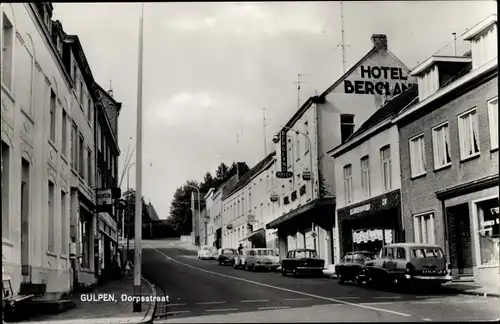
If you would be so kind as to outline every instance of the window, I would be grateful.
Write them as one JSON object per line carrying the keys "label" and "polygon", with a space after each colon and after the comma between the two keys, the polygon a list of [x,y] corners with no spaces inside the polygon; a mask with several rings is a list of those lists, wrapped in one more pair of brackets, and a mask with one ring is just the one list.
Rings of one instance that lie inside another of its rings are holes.
{"label": "window", "polygon": [[450,152],[449,129],[448,122],[437,127],[433,128],[432,133],[433,146],[434,164],[434,168],[437,169],[447,166],[451,164],[451,157]]}
{"label": "window", "polygon": [[80,91],[79,92],[79,97],[78,97],[80,105],[83,106],[84,102],[85,93],[84,92],[84,85],[82,81],[80,80],[78,81],[80,85],[79,86]]}
{"label": "window", "polygon": [[419,78],[418,82],[419,100],[421,101],[428,97],[434,93],[439,89],[439,76],[437,66],[434,66],[431,68],[421,76]]}
{"label": "window", "polygon": [[392,186],[392,180],[391,159],[390,146],[386,146],[380,150],[381,161],[382,171],[382,179],[383,191],[387,191],[391,190]]}
{"label": "window", "polygon": [[2,84],[8,89],[12,92],[12,85],[13,63],[13,49],[14,31],[13,26],[10,21],[7,17],[5,13],[2,13],[3,22],[2,31],[2,59],[1,63],[2,77]]}
{"label": "window", "polygon": [[9,210],[10,182],[10,148],[5,142],[1,141],[1,195],[2,223],[2,237],[8,239],[10,235],[9,226],[10,222],[9,221]]}
{"label": "window", "polygon": [[296,142],[295,146],[296,152],[295,150],[296,159],[299,160],[300,158],[300,138],[301,134],[297,133],[296,134]]}
{"label": "window", "polygon": [[73,80],[75,83],[76,85],[77,75],[77,66],[75,61],[73,61],[73,65],[72,76]]}
{"label": "window", "polygon": [[353,134],[355,125],[354,124],[354,115],[349,115],[345,114],[340,116],[341,130],[341,139],[342,143],[343,143]]}
{"label": "window", "polygon": [[345,204],[349,203],[353,201],[353,197],[352,176],[352,165],[348,165],[343,168],[344,179],[345,199]]}
{"label": "window", "polygon": [[50,93],[50,141],[54,143],[55,143],[56,131],[56,95],[55,93],[51,88]]}
{"label": "window", "polygon": [[498,98],[496,97],[488,101],[488,115],[489,119],[490,139],[490,144],[491,150],[498,149],[498,136],[499,132],[498,127]]}
{"label": "window", "polygon": [[78,170],[81,177],[84,178],[85,178],[84,159],[84,139],[81,133],[80,132],[79,139],[79,159],[78,157],[79,163]]}
{"label": "window", "polygon": [[426,173],[425,156],[425,152],[424,135],[422,134],[417,136],[410,139],[410,160],[411,176],[414,177],[419,176]]}
{"label": "window", "polygon": [[62,111],[62,128],[61,132],[62,142],[62,153],[65,157],[67,153],[67,114],[65,110],[63,108]]}
{"label": "window", "polygon": [[477,117],[476,108],[458,116],[459,144],[460,142],[460,156],[462,160],[479,154],[478,122]]}
{"label": "window", "polygon": [[65,191],[61,191],[61,254],[66,254],[68,253],[66,239],[68,235],[68,227],[66,206],[67,202],[67,195]]}
{"label": "window", "polygon": [[96,141],[97,139],[97,147],[99,152],[103,151],[102,150],[101,145],[102,147],[101,142],[101,129],[99,124],[97,124],[96,130],[97,136]]}
{"label": "window", "polygon": [[[309,135],[308,121],[305,121],[304,124],[304,132],[308,137]],[[304,155],[305,155],[309,152],[310,148],[309,146],[309,142],[308,142],[306,147],[304,151]]]}
{"label": "window", "polygon": [[414,227],[415,243],[435,244],[434,231],[434,216],[431,212],[427,214],[417,215],[414,216]]}
{"label": "window", "polygon": [[55,210],[54,206],[55,200],[55,188],[54,184],[50,181],[48,181],[48,219],[49,217],[48,226],[48,251],[53,252],[55,252],[55,235],[54,231],[55,227],[55,214],[54,216]]}
{"label": "window", "polygon": [[91,150],[87,148],[87,182],[90,187],[94,186],[93,185],[92,176],[92,154]]}
{"label": "window", "polygon": [[406,252],[404,248],[401,247],[397,247],[399,248],[396,248],[396,258],[399,259],[404,259],[402,260],[406,259],[406,255],[405,251]]}
{"label": "window", "polygon": [[87,117],[90,122],[92,122],[92,110],[93,112],[92,101],[90,97],[86,100],[88,100],[87,107],[88,111],[87,112]]}
{"label": "window", "polygon": [[478,257],[481,265],[490,266],[499,266],[500,255],[498,247],[500,240],[499,231],[500,233],[499,202],[498,197],[486,200],[479,202],[473,204],[479,230],[478,238],[480,251]]}
{"label": "window", "polygon": [[97,172],[97,187],[101,187],[102,185],[102,174],[100,169],[98,167]]}
{"label": "window", "polygon": [[497,57],[497,39],[496,24],[493,24],[492,28],[485,32],[480,36],[475,38],[472,42],[472,48],[473,68],[476,68],[488,62]]}
{"label": "window", "polygon": [[78,170],[78,158],[77,160],[78,154],[78,131],[77,126],[74,122],[72,126],[71,139],[71,145],[72,143],[71,152],[71,163],[74,170]]}
{"label": "window", "polygon": [[371,194],[370,175],[369,156],[366,156],[361,159],[361,183],[363,192],[365,197],[369,197]]}

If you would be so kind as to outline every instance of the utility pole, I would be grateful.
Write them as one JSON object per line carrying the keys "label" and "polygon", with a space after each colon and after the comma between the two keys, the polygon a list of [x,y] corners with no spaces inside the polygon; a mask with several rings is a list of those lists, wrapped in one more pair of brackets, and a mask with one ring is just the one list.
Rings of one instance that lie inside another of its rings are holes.
{"label": "utility pole", "polygon": [[263,122],[264,144],[264,151],[265,153],[264,158],[267,157],[267,147],[266,130],[266,109],[264,106],[263,111]]}
{"label": "utility pole", "polygon": [[141,272],[142,262],[142,247],[141,243],[142,235],[142,90],[143,68],[143,25],[144,3],[141,3],[141,11],[139,31],[139,52],[137,98],[137,140],[136,145],[137,149],[136,160],[136,188],[135,211],[135,227],[134,250],[134,294],[135,298],[133,304],[133,312],[142,312],[141,291],[141,280],[142,276]]}

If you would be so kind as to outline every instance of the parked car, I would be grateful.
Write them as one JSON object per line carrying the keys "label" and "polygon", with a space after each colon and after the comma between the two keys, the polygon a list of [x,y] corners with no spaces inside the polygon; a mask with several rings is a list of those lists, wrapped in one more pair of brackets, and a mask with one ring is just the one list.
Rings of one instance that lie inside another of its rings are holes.
{"label": "parked car", "polygon": [[245,269],[246,267],[246,259],[251,249],[245,248],[243,249],[242,249],[240,253],[236,255],[234,259],[233,268],[238,269]]}
{"label": "parked car", "polygon": [[219,249],[218,259],[219,265],[223,265],[230,264],[232,265],[237,254],[237,250],[236,249],[228,248],[221,248],[223,249]]}
{"label": "parked car", "polygon": [[376,259],[364,263],[363,270],[363,280],[369,283],[389,283],[428,286],[438,286],[452,280],[451,272],[441,247],[435,245],[415,243],[400,243],[388,245],[382,248],[379,255]]}
{"label": "parked car", "polygon": [[198,259],[207,260],[215,260],[217,255],[217,251],[216,251],[215,247],[206,245],[202,246],[201,246],[198,252]]}
{"label": "parked car", "polygon": [[245,258],[245,265],[246,263],[245,269],[254,271],[261,269],[272,270],[276,270],[280,265],[280,259],[275,250],[266,248],[254,248],[249,250]]}
{"label": "parked car", "polygon": [[312,249],[295,249],[297,250],[292,250],[287,253],[287,257],[281,261],[282,272],[283,276],[287,276],[290,272],[296,277],[302,274],[311,274],[315,275],[322,276],[325,263],[323,259],[318,258],[317,252]]}
{"label": "parked car", "polygon": [[335,273],[337,277],[338,282],[342,284],[347,281],[353,281],[357,284],[359,284],[362,277],[358,276],[362,273],[365,262],[371,260],[375,259],[375,253],[366,251],[357,251],[355,252],[349,252],[341,259],[340,263],[335,265]]}

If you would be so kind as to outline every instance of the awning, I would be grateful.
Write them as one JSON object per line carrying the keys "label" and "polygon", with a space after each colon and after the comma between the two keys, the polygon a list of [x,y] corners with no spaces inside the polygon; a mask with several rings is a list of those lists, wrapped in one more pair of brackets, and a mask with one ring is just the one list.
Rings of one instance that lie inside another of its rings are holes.
{"label": "awning", "polygon": [[265,248],[266,246],[266,232],[265,228],[261,228],[253,232],[245,238],[242,240],[247,240],[251,242],[254,247],[258,248],[262,247]]}
{"label": "awning", "polygon": [[[326,198],[316,199],[304,205],[299,207],[280,217],[272,221],[266,225],[267,230],[280,227],[288,223],[291,223],[296,221],[300,222],[308,220],[309,221],[313,221],[319,224],[320,223],[326,224],[330,223],[333,225],[335,217],[335,207],[336,201],[335,196],[331,198]],[[311,214],[312,210],[315,214]]]}

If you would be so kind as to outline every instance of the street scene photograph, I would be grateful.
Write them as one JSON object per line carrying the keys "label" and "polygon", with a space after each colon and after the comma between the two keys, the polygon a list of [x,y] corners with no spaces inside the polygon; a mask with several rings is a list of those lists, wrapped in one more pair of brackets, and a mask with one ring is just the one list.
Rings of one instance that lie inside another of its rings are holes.
{"label": "street scene photograph", "polygon": [[1,143],[2,323],[68,324],[372,322],[500,322],[500,213],[497,2],[492,0],[459,0],[455,1],[111,2],[1,2]]}

